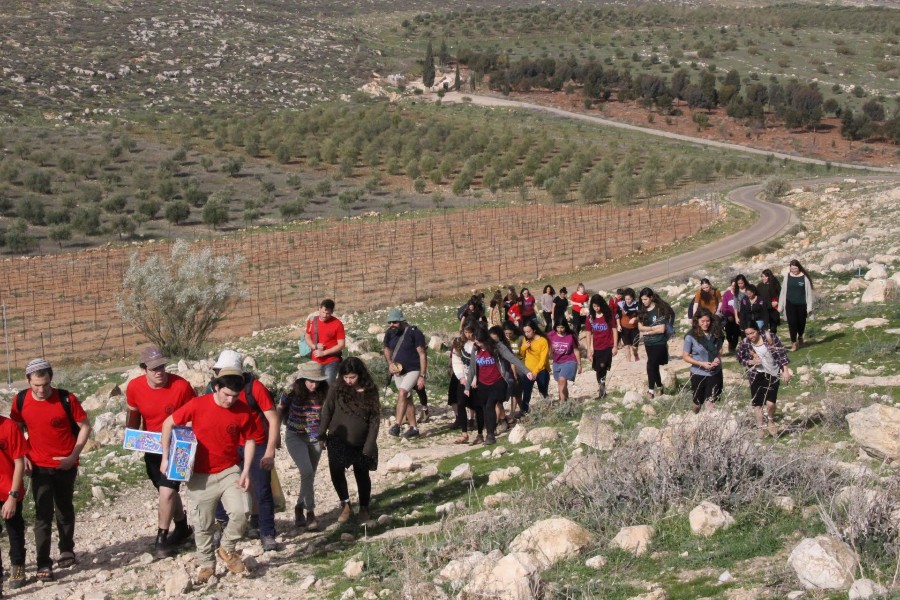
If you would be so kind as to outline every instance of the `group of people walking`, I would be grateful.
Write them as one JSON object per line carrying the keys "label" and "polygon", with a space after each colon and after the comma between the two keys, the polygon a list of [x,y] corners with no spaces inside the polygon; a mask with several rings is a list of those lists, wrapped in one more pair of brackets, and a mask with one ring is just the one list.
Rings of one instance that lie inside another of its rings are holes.
{"label": "group of people walking", "polygon": [[[327,452],[330,478],[341,506],[337,521],[344,524],[354,517],[345,470],[352,468],[358,494],[357,522],[368,523],[372,484],[369,473],[377,469],[381,406],[379,387],[365,363],[357,357],[343,358],[347,335],[328,298],[308,320],[302,339],[310,360],[300,365],[295,382],[276,398],[244,365],[241,354],[226,348],[213,367],[214,377],[200,397],[185,379],[165,369],[170,359],[157,347],[144,348],[139,355],[140,375],[126,386],[127,427],[160,434],[162,454],[144,453],[147,478],[157,491],[158,507],[154,554],[160,558],[171,556],[188,543],[196,544],[199,583],[212,578],[217,558],[233,573],[247,569],[235,547],[242,536],[259,537],[264,551],[277,550],[273,474],[275,452],[283,443],[300,474],[300,488],[294,510],[294,525],[313,532],[319,529],[314,481],[322,453]],[[669,362],[668,344],[674,333],[675,315],[671,306],[652,289],[619,288],[610,298],[588,293],[581,283],[569,299],[565,286],[557,292],[548,284],[538,299],[526,288],[496,293],[486,307],[483,295],[474,295],[459,309],[460,333],[451,343],[448,400],[455,408],[458,443],[494,445],[498,432],[530,412],[534,388],[547,400],[551,377],[557,384],[559,401],[569,400],[569,385],[582,371],[585,357],[596,375],[599,397],[605,396],[613,357],[624,351],[627,361],[639,361],[639,342],[644,344],[649,398],[664,391],[659,368]],[[52,522],[56,518],[59,552],[55,565],[63,569],[76,564],[74,492],[79,458],[92,429],[76,395],[52,386],[53,370],[48,360],[34,359],[24,368],[29,387],[16,395],[9,418],[0,417],[0,496],[3,519],[9,534],[11,567],[6,580],[13,589],[25,585],[24,476],[31,476],[38,581],[54,579],[50,553]],[[713,407],[723,393],[722,356],[725,343],[746,370],[757,427],[777,435],[774,419],[779,384],[791,379],[787,351],[776,334],[782,315],[786,317],[793,351],[803,346],[806,320],[813,307],[813,283],[800,262],[793,259],[783,285],[768,268],[755,286],[743,275],[735,276],[723,294],[704,278],[688,309],[691,327],[684,337],[681,357],[689,366],[694,412]],[[383,348],[390,381],[398,389],[395,421],[387,433],[408,438],[420,436],[418,422],[428,419],[426,386],[428,367],[425,336],[396,308],[388,312]],[[166,477],[173,429],[190,424],[198,442],[192,476],[186,483],[190,515],[180,495],[181,482]],[[415,391],[423,408],[417,417],[412,395]]]}

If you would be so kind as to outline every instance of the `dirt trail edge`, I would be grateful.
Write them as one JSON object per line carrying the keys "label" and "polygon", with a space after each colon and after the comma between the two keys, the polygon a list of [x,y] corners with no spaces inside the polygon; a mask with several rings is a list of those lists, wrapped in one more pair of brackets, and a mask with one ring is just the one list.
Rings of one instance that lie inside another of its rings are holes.
{"label": "dirt trail edge", "polygon": [[578,120],[600,125],[701,145],[738,151],[823,166],[830,162],[831,166],[874,172],[900,174],[900,168],[870,166],[852,163],[840,163],[782,153],[713,140],[704,139],[630,124],[595,116],[503,98],[459,92],[449,92],[441,99],[442,103],[462,103],[464,97],[472,100],[467,102],[477,106],[521,109],[544,113],[559,117]]}

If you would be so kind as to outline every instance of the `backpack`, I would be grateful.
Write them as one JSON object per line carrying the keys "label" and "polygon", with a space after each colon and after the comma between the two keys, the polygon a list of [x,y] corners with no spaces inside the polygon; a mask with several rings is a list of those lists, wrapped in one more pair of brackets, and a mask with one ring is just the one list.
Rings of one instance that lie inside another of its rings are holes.
{"label": "backpack", "polygon": [[[312,348],[307,343],[305,337],[305,328],[304,330],[304,335],[299,338],[298,345],[298,350],[300,357],[307,357],[311,356]],[[318,328],[319,320],[318,315],[312,318],[313,332],[313,343],[315,346],[318,342]]]}
{"label": "backpack", "polygon": [[674,325],[674,314],[670,318],[666,319],[665,324],[665,330],[664,334],[667,342],[673,337],[675,332]]}
{"label": "backpack", "polygon": [[[252,410],[259,412],[262,417],[263,423],[267,425],[267,420],[264,415],[264,411],[260,407],[255,398],[252,391],[253,383],[258,379],[253,375],[246,372],[245,377],[247,381],[244,390],[247,403]],[[266,386],[260,382],[263,387]]]}
{"label": "backpack", "polygon": [[[77,438],[80,428],[73,416],[72,411],[69,392],[66,390],[59,388],[58,389],[59,398],[68,419],[72,433]],[[24,404],[25,397],[28,390],[20,390],[16,396],[16,404],[18,412],[21,415]]]}

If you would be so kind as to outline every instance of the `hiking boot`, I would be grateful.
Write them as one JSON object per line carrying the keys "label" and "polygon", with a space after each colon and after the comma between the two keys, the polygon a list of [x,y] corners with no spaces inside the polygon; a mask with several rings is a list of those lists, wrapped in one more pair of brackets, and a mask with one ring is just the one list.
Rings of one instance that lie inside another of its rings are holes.
{"label": "hiking boot", "polygon": [[351,519],[352,513],[351,503],[349,501],[342,503],[343,507],[341,512],[337,519],[337,523],[345,523]]}
{"label": "hiking boot", "polygon": [[294,525],[301,528],[307,526],[307,520],[304,515],[303,506],[295,506],[294,511]]}
{"label": "hiking boot", "polygon": [[275,536],[262,536],[261,541],[262,547],[264,552],[277,551],[278,549],[278,545]]}
{"label": "hiking boot", "polygon": [[399,437],[401,432],[401,428],[399,424],[394,424],[396,425],[391,426],[388,431],[388,434],[394,437]]}
{"label": "hiking boot", "polygon": [[364,525],[368,523],[371,519],[368,507],[360,507],[358,513],[357,520],[360,525]]}
{"label": "hiking boot", "polygon": [[23,587],[26,583],[25,572],[25,567],[20,565],[13,565],[7,580],[11,589],[18,589]]}
{"label": "hiking boot", "polygon": [[492,445],[496,444],[496,440],[494,435],[492,435],[488,434],[485,438],[483,443],[485,444],[483,445]]}
{"label": "hiking boot", "polygon": [[484,440],[483,436],[482,434],[478,434],[469,444],[469,445],[474,446],[479,444],[483,444]]}
{"label": "hiking boot", "polygon": [[426,406],[422,406],[420,410],[419,414],[417,418],[418,422],[423,423],[427,422],[430,418],[429,408]]}
{"label": "hiking boot", "polygon": [[247,538],[252,539],[260,539],[259,520],[258,515],[251,515],[249,520],[246,534]]}
{"label": "hiking boot", "polygon": [[210,567],[203,567],[199,569],[196,578],[196,583],[201,584],[205,584],[209,582],[215,573],[214,569]]}
{"label": "hiking boot", "polygon": [[172,533],[168,536],[167,541],[169,546],[174,548],[190,540],[194,534],[193,528],[187,525],[187,519],[175,522],[175,527]]}
{"label": "hiking boot", "polygon": [[419,429],[415,427],[411,427],[401,436],[407,439],[411,439],[419,436],[420,434]]}
{"label": "hiking boot", "polygon": [[307,531],[312,532],[318,531],[318,525],[315,513],[311,510],[308,510],[306,516],[306,527]]}
{"label": "hiking boot", "polygon": [[218,549],[220,546],[224,528],[225,526],[225,522],[218,520],[216,520],[214,528],[212,535],[212,545],[214,549]]}
{"label": "hiking boot", "polygon": [[171,557],[175,555],[175,552],[168,542],[167,537],[167,532],[161,530],[157,535],[154,544],[154,557],[158,559],[163,559]]}
{"label": "hiking boot", "polygon": [[236,574],[246,572],[246,567],[238,553],[233,551],[228,551],[221,547],[216,550],[216,554],[225,564],[229,571]]}

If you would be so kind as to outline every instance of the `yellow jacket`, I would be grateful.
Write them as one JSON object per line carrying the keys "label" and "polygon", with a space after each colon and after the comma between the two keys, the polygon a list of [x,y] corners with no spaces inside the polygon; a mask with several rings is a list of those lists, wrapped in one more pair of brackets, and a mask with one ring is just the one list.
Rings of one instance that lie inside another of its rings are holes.
{"label": "yellow jacket", "polygon": [[528,369],[535,373],[545,370],[550,371],[549,356],[549,342],[545,337],[536,335],[531,341],[523,340],[519,350],[519,354]]}

